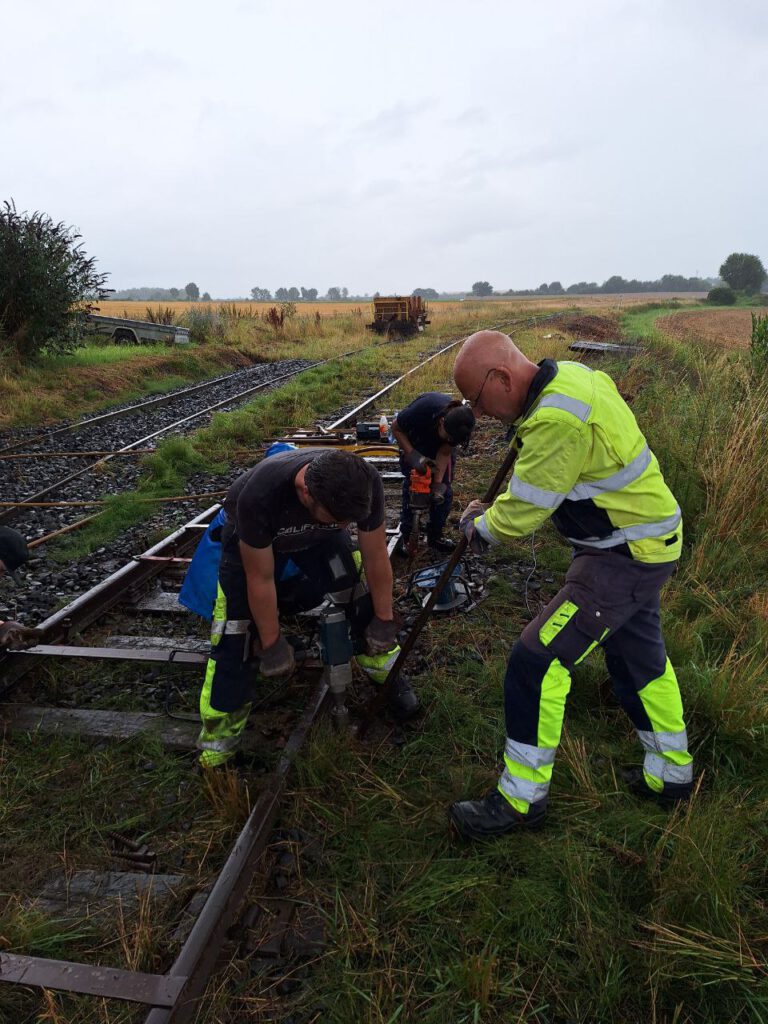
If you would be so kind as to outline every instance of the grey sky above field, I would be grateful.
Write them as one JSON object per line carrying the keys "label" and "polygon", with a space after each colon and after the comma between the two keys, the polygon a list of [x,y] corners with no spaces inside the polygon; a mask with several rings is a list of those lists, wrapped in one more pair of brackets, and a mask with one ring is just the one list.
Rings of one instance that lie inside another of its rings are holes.
{"label": "grey sky above field", "polygon": [[664,273],[714,274],[729,251],[748,251],[768,258],[766,147],[768,7],[763,0],[550,0],[546,3],[437,0],[378,2],[135,0],[129,5],[101,0],[31,0],[24,4],[3,3],[4,46],[0,66],[0,196],[77,226],[114,287],[197,284],[215,296],[247,295],[252,286],[348,287],[352,293],[466,288],[485,278],[498,289],[534,287],[545,281],[603,280],[613,273],[650,280]]}

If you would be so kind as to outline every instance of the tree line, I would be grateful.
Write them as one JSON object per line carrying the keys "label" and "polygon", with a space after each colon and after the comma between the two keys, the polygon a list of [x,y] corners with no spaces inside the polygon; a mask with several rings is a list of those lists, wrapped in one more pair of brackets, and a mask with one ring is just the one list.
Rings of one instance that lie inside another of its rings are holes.
{"label": "tree line", "polygon": [[190,281],[183,289],[174,287],[167,288],[153,287],[140,287],[114,290],[111,296],[114,300],[137,301],[211,301],[211,295],[206,291],[201,294],[198,285]]}

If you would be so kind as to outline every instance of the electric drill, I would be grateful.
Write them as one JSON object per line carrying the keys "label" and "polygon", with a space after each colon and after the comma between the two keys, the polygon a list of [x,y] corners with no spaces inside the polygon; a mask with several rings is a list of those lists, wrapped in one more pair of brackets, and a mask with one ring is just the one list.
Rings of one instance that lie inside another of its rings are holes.
{"label": "electric drill", "polygon": [[423,514],[429,511],[431,496],[432,472],[428,464],[423,472],[411,469],[409,485],[409,499],[413,517],[412,527],[407,546],[408,555],[412,558],[417,554],[420,534],[420,521]]}

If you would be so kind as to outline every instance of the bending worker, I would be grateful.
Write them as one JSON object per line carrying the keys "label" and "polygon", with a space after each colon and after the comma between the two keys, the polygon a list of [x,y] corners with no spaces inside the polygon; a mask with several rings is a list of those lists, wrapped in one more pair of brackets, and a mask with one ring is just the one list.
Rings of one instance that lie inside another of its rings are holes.
{"label": "bending worker", "polygon": [[[0,577],[7,572],[16,583],[21,582],[16,571],[29,560],[29,551],[24,537],[16,530],[6,527],[0,527]],[[20,649],[38,642],[41,634],[37,629],[26,627],[15,621],[0,622],[0,648]]]}
{"label": "bending worker", "polygon": [[473,500],[463,514],[461,527],[476,553],[529,534],[550,518],[575,551],[561,591],[525,629],[511,650],[505,678],[506,741],[503,772],[497,788],[481,799],[453,803],[449,815],[462,836],[486,839],[543,822],[572,670],[598,646],[603,648],[616,696],[634,725],[645,753],[644,767],[626,771],[625,778],[635,793],[669,803],[688,798],[692,785],[692,770],[678,682],[665,650],[660,621],[660,589],[673,572],[682,548],[681,512],[632,413],[607,375],[571,361],[531,363],[503,333],[483,330],[467,339],[455,361],[455,382],[475,410],[512,426],[518,455],[508,489],[489,506]]}
{"label": "bending worker", "polygon": [[452,551],[455,545],[442,536],[452,504],[452,483],[456,458],[455,447],[468,444],[476,420],[470,408],[441,392],[426,392],[398,413],[392,425],[392,432],[400,448],[400,465],[404,477],[402,493],[401,524],[401,539],[398,546],[398,553],[405,554],[413,523],[413,515],[410,504],[410,472],[426,473],[428,466],[433,466],[427,534],[428,545],[439,552]]}
{"label": "bending worker", "polygon": [[[273,455],[239,477],[231,487],[223,504],[227,518],[222,531],[218,591],[213,614],[211,652],[200,702],[202,728],[198,742],[202,767],[219,767],[235,754],[247,721],[256,669],[263,678],[288,677],[295,668],[294,649],[281,632],[278,609],[307,610],[320,604],[326,595],[336,594],[351,619],[353,640],[357,640],[358,662],[376,683],[383,683],[399,651],[392,604],[392,572],[386,545],[383,484],[379,475],[367,462],[349,453],[319,449],[302,449]],[[391,711],[403,720],[414,715],[421,705],[406,677],[389,698]],[[369,593],[369,600],[351,599],[359,574],[345,527],[352,521],[357,523],[358,542]],[[289,559],[300,573],[284,582],[283,572]]]}

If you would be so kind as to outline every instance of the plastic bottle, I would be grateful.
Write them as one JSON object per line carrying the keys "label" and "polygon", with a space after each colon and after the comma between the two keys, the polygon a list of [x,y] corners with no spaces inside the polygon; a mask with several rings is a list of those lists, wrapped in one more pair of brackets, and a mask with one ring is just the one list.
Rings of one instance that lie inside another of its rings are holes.
{"label": "plastic bottle", "polygon": [[389,441],[389,424],[386,416],[383,412],[379,421],[379,433],[382,441]]}

